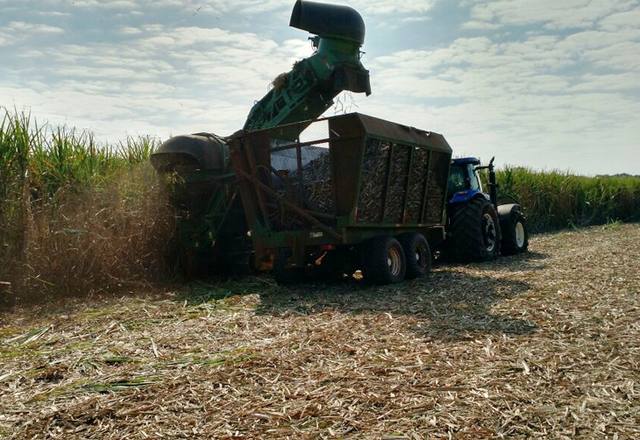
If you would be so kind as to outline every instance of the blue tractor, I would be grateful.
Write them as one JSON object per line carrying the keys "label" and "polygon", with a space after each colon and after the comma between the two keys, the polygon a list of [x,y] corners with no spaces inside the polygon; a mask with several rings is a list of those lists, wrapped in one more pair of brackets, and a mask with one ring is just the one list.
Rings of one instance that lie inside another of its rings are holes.
{"label": "blue tractor", "polygon": [[[452,161],[448,180],[447,211],[447,238],[444,245],[444,254],[447,259],[464,262],[489,260],[501,255],[513,255],[528,251],[528,233],[526,219],[522,208],[518,203],[498,204],[498,188],[493,158],[487,166],[482,166],[478,158],[459,158]],[[478,173],[487,169],[488,193],[484,192],[482,181]]]}

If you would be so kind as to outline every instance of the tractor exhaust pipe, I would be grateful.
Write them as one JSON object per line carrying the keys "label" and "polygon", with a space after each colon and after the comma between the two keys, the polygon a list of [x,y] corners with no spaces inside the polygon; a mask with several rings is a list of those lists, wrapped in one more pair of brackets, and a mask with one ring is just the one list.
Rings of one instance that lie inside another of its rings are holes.
{"label": "tractor exhaust pipe", "polygon": [[365,24],[363,19],[359,13],[351,7],[319,3],[309,1],[297,0],[293,10],[290,22],[290,26],[298,29],[304,30],[323,38],[331,38],[350,41],[362,45],[365,40]]}

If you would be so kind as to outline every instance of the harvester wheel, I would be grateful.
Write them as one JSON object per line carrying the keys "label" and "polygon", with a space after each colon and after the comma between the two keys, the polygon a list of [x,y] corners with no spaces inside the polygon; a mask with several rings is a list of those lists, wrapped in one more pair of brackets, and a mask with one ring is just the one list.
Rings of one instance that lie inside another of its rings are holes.
{"label": "harvester wheel", "polygon": [[342,251],[338,250],[334,250],[326,253],[323,257],[320,266],[316,268],[315,275],[317,280],[323,282],[330,282],[328,283],[343,281],[345,277],[345,272],[347,272],[345,261],[346,257]]}
{"label": "harvester wheel", "polygon": [[528,249],[528,231],[525,218],[521,211],[513,214],[512,218],[507,223],[503,225],[502,234],[503,232],[502,249],[502,253],[505,255],[513,255],[526,252]]}
{"label": "harvester wheel", "polygon": [[281,285],[291,285],[301,283],[304,279],[304,269],[287,267],[288,261],[290,256],[290,252],[281,251],[275,256],[273,268],[273,276],[276,282]]}
{"label": "harvester wheel", "polygon": [[406,279],[413,279],[422,277],[429,273],[431,269],[432,259],[431,249],[424,235],[417,233],[409,233],[398,236],[398,241],[402,244],[406,259]]}
{"label": "harvester wheel", "polygon": [[451,220],[449,242],[447,246],[447,253],[451,259],[462,262],[491,260],[498,256],[500,251],[500,231],[497,213],[491,202],[484,198],[479,197],[456,209]]}
{"label": "harvester wheel", "polygon": [[365,280],[374,284],[383,285],[397,283],[404,281],[407,267],[405,253],[401,244],[397,239],[386,236],[372,238],[363,247],[363,275]]}
{"label": "harvester wheel", "polygon": [[180,271],[181,275],[187,279],[193,279],[205,276],[209,274],[208,268],[209,269],[214,266],[209,264],[209,259],[195,250],[187,247],[182,247],[177,252],[177,264]]}

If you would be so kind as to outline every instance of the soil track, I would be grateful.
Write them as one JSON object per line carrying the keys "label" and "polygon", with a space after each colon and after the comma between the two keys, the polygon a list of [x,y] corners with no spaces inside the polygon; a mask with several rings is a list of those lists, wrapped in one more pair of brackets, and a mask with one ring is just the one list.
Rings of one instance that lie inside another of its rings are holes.
{"label": "soil track", "polygon": [[438,267],[429,279],[383,288],[366,288],[356,285],[304,286],[288,291],[261,279],[213,285],[193,285],[184,291],[75,304],[64,312],[51,312],[29,317],[32,311],[18,311],[0,316],[0,438],[122,439],[165,438],[495,438],[640,438],[640,225],[616,225],[534,237],[530,254],[484,264]]}

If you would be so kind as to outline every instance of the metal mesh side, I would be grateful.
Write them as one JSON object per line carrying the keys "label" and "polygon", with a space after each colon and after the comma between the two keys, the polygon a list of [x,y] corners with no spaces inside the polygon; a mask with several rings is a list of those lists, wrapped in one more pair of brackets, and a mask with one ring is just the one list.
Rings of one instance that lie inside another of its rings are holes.
{"label": "metal mesh side", "polygon": [[414,148],[413,155],[413,162],[410,175],[409,190],[407,197],[407,213],[406,222],[416,224],[420,222],[422,206],[425,180],[427,176],[427,168],[429,151],[423,148]]}
{"label": "metal mesh side", "polygon": [[386,199],[385,223],[403,223],[403,209],[405,197],[410,153],[410,147],[405,145],[393,144],[393,155],[390,167],[389,186]]}
{"label": "metal mesh side", "polygon": [[450,157],[444,153],[433,152],[430,167],[430,178],[428,184],[427,203],[425,217],[425,223],[439,223],[442,221],[445,193],[447,186],[448,173]]}
{"label": "metal mesh side", "polygon": [[377,140],[369,139],[365,147],[361,173],[361,187],[357,206],[358,210],[357,222],[361,223],[378,223],[382,222],[383,208],[383,196],[387,178],[386,174],[391,144]]}
{"label": "metal mesh side", "polygon": [[330,154],[327,148],[319,157],[311,161],[304,167],[302,172],[303,180],[303,185],[304,203],[308,209],[327,214],[335,215],[335,202],[331,172]]}

